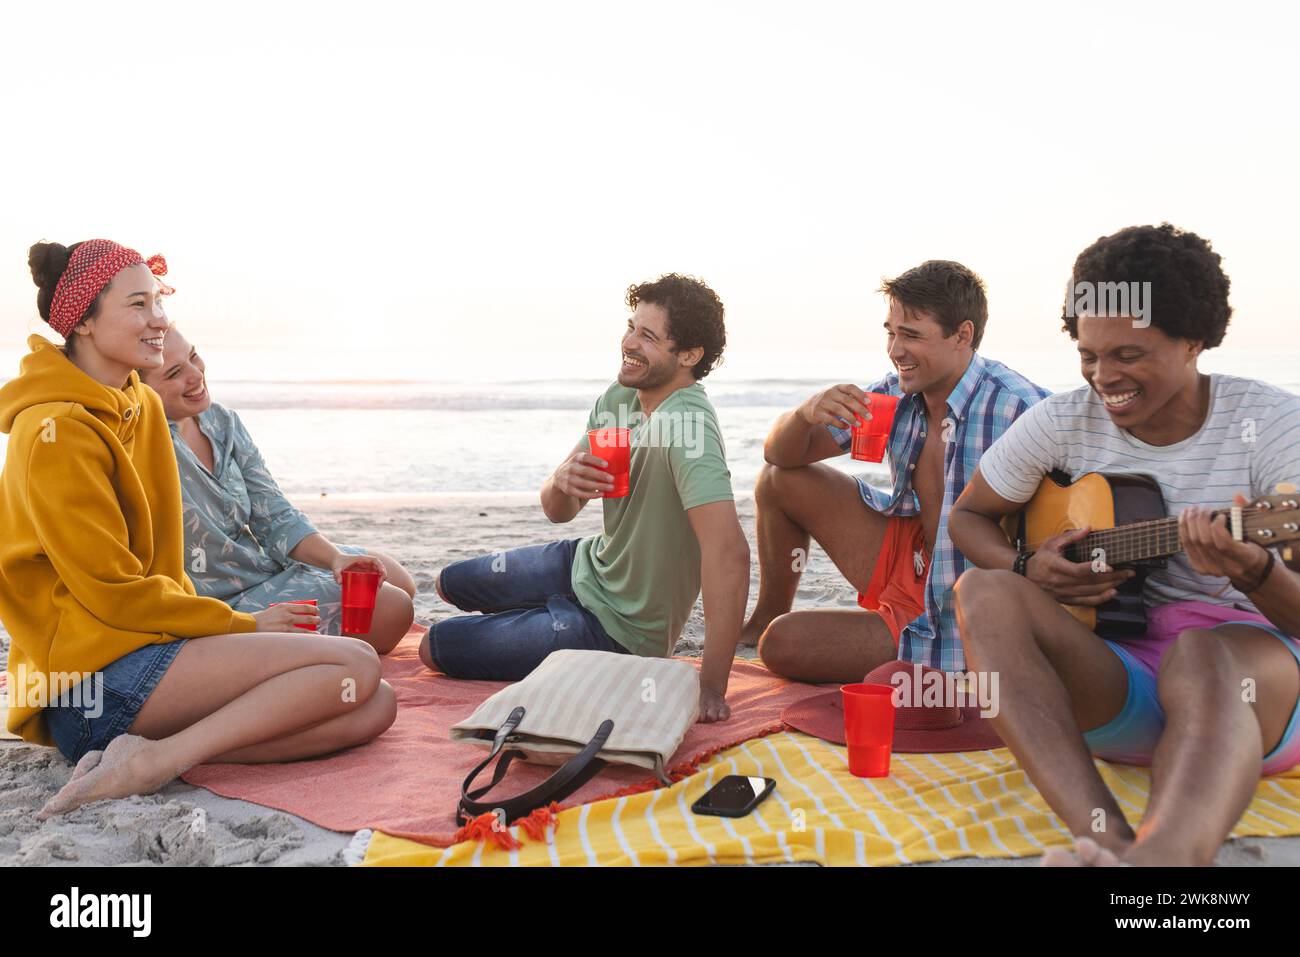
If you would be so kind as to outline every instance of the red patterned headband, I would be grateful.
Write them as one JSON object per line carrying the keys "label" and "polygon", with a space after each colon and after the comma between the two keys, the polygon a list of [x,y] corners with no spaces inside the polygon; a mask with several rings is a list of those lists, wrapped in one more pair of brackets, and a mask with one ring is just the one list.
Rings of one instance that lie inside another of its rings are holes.
{"label": "red patterned headband", "polygon": [[[167,275],[167,263],[161,255],[155,255],[146,260],[137,252],[109,240],[96,239],[83,242],[72,253],[68,263],[56,286],[50,308],[49,325],[66,339],[103,288],[124,268],[140,264],[147,264],[155,277]],[[160,290],[165,296],[175,291],[159,280]]]}

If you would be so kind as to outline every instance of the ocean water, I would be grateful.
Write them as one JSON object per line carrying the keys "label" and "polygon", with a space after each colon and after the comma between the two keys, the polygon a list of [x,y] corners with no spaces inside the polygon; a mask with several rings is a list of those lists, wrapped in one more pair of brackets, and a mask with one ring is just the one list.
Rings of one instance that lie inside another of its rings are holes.
{"label": "ocean water", "polygon": [[[206,349],[212,398],[240,414],[285,493],[300,499],[322,496],[373,498],[438,495],[470,492],[533,493],[583,436],[589,407],[615,376],[617,355],[547,357],[547,362],[431,370],[411,357],[316,354],[309,365],[288,369],[264,354],[238,349]],[[762,444],[776,418],[823,387],[845,380],[865,384],[887,370],[883,355],[864,351],[849,353],[805,353],[727,361],[703,382],[717,409],[736,491],[750,490],[762,464]],[[1232,352],[1226,349],[1209,353],[1201,368],[1261,378],[1300,393],[1300,353]],[[1068,349],[1051,352],[994,355],[1055,391],[1076,387],[1081,381]],[[847,472],[884,481],[885,466],[855,462],[845,456],[831,463]],[[402,377],[350,378],[359,365]],[[16,371],[16,359],[0,356],[0,372]]]}

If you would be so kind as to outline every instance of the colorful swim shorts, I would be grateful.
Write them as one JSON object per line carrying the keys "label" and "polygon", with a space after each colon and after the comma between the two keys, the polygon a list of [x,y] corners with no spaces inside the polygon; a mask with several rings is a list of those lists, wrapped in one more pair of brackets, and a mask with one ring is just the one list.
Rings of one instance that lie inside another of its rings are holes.
{"label": "colorful swim shorts", "polygon": [[[1227,607],[1196,601],[1186,601],[1164,605],[1148,611],[1148,631],[1144,638],[1122,642],[1109,640],[1105,642],[1124,664],[1128,679],[1127,699],[1120,713],[1104,726],[1084,733],[1084,737],[1094,756],[1126,764],[1148,766],[1165,724],[1165,715],[1156,694],[1160,661],[1182,631],[1197,628],[1211,628],[1231,624],[1247,624],[1274,635],[1287,646],[1300,666],[1300,640],[1286,635],[1262,616]],[[1280,741],[1264,758],[1262,773],[1266,775],[1287,770],[1300,764],[1300,703],[1296,704]]]}

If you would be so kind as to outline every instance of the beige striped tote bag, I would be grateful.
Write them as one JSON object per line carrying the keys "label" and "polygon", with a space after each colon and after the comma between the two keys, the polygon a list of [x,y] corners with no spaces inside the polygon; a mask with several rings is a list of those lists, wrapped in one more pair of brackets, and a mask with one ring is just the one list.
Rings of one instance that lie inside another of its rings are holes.
{"label": "beige striped tote bag", "polygon": [[[610,761],[652,769],[662,783],[668,783],[664,767],[698,717],[699,683],[696,668],[682,661],[600,651],[562,650],[551,653],[530,675],[487,698],[470,717],[451,727],[451,739],[470,741],[489,748],[488,756],[464,781],[458,814],[464,821],[489,811],[503,812],[510,821],[574,792]],[[502,780],[509,765],[515,758],[561,766],[547,781],[526,793],[505,800],[489,801],[483,797]],[[501,759],[489,785],[471,791],[472,781],[500,755]]]}

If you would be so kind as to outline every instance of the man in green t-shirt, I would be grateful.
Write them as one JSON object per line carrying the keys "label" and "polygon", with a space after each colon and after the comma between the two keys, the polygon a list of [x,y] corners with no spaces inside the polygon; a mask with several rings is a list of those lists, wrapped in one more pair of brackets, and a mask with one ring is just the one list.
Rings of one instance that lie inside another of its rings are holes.
{"label": "man in green t-shirt", "polygon": [[588,430],[613,427],[631,429],[629,492],[621,498],[603,497],[614,485],[605,460],[593,455],[586,434],[541,489],[541,506],[552,523],[570,522],[591,499],[603,498],[604,531],[599,535],[519,548],[449,564],[436,576],[439,597],[463,611],[480,613],[453,617],[433,624],[421,645],[420,657],[431,668],[459,678],[519,680],[557,649],[585,649],[668,657],[702,589],[706,629],[701,675],[700,720],[713,721],[730,717],[725,694],[748,595],[750,553],[737,516],[723,441],[715,411],[699,381],[707,375],[725,348],[724,306],[709,286],[691,278],[672,274],[629,288],[625,302],[632,311],[622,343],[622,363],[617,380],[596,402],[588,418]]}

